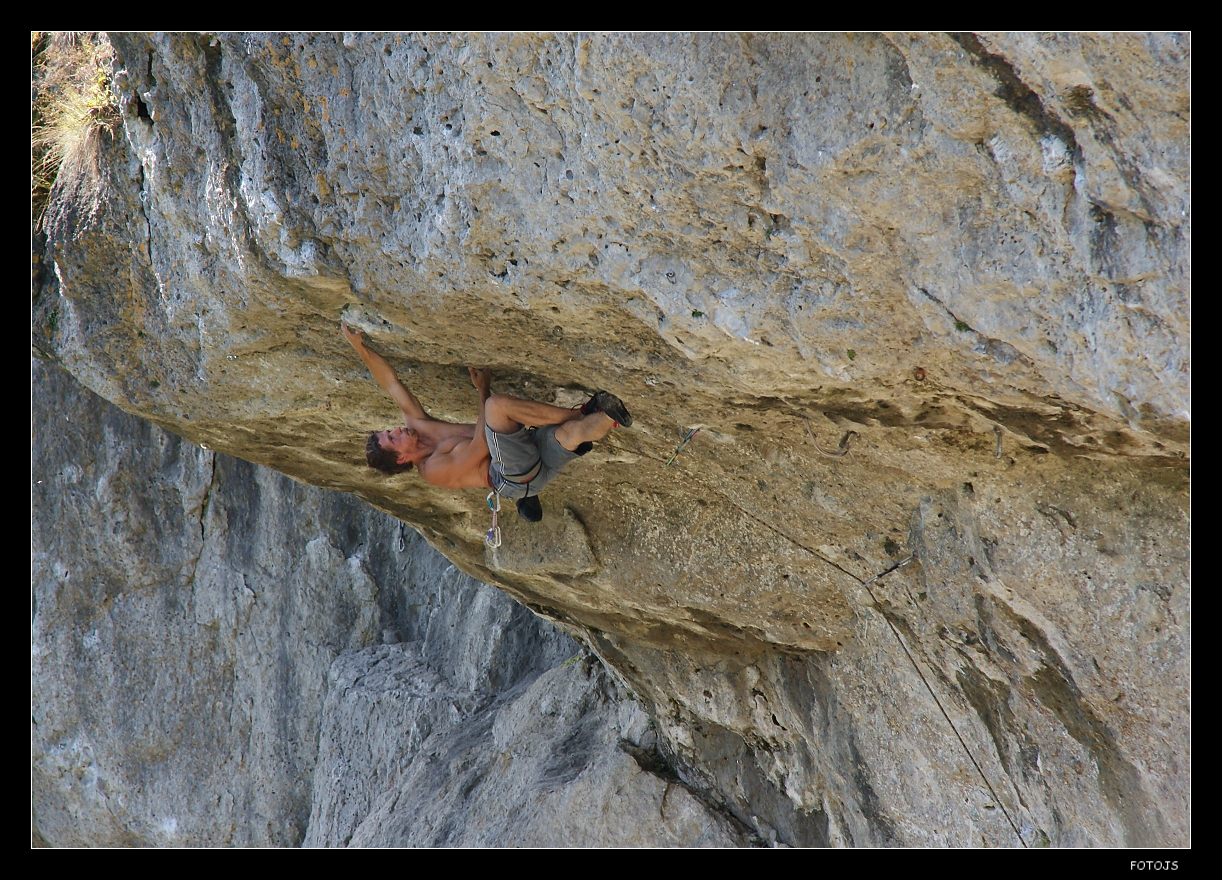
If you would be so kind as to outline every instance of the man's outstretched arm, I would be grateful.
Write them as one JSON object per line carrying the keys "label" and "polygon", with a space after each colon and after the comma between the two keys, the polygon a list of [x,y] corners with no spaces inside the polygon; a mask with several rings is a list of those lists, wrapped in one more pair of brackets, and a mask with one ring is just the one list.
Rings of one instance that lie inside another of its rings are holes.
{"label": "man's outstretched arm", "polygon": [[399,380],[394,370],[383,357],[366,346],[360,332],[352,330],[341,321],[341,328],[345,337],[354,348],[379,385],[395,402],[406,416],[422,419],[430,419],[418,400]]}

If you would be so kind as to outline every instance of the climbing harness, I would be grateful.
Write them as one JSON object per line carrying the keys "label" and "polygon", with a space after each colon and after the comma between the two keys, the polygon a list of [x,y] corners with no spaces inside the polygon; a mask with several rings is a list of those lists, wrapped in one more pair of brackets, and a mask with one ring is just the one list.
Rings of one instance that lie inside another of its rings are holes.
{"label": "climbing harness", "polygon": [[501,530],[499,526],[500,496],[495,490],[489,493],[487,497],[487,502],[492,515],[492,526],[487,532],[485,536],[485,540],[489,547],[493,549],[500,548],[502,541]]}
{"label": "climbing harness", "polygon": [[701,429],[699,427],[691,430],[678,445],[670,458],[666,463],[665,467],[669,467],[687,444]]}
{"label": "climbing harness", "polygon": [[538,475],[541,471],[543,465],[541,457],[529,470],[521,474],[509,475],[503,475],[506,481],[528,486],[529,493],[529,485]]}
{"label": "climbing harness", "polygon": [[[505,464],[499,449],[494,443],[491,449],[492,459],[489,466],[488,484],[492,490],[486,498],[493,517],[492,527],[485,536],[486,544],[495,549],[501,545],[501,532],[499,526],[500,496],[498,486],[503,486],[507,488],[510,484],[524,487],[524,496],[515,500],[519,515],[531,522],[539,522],[542,517],[542,511],[538,501],[536,491],[533,504],[527,504],[531,499],[531,490],[533,481],[540,476],[544,467],[542,456],[536,457],[534,464],[522,473],[514,474],[504,473]],[[531,437],[535,437],[536,427],[528,427],[527,432]]]}

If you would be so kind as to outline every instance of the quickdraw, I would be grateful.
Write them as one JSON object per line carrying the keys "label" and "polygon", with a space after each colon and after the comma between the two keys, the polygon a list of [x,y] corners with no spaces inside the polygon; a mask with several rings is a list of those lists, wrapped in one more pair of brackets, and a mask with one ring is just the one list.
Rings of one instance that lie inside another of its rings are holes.
{"label": "quickdraw", "polygon": [[850,443],[859,436],[853,431],[849,431],[844,434],[840,441],[836,451],[832,452],[828,452],[820,447],[817,442],[811,426],[809,420],[803,419],[812,443],[818,452],[827,457],[834,458],[839,458],[849,455],[851,459]]}
{"label": "quickdraw", "polygon": [[691,430],[683,439],[676,448],[674,452],[666,463],[665,467],[669,467],[692,438],[701,431],[699,427]]}
{"label": "quickdraw", "polygon": [[485,536],[485,541],[491,549],[495,549],[500,547],[502,542],[502,537],[501,530],[499,526],[500,496],[494,489],[487,495],[487,502],[492,515],[492,526],[487,532]]}

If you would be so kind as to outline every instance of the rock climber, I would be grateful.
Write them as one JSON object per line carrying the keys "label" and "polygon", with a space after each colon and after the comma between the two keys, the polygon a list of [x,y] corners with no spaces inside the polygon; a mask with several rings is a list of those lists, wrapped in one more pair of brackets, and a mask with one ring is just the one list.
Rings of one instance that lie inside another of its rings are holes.
{"label": "rock climber", "polygon": [[480,397],[479,418],[475,424],[455,424],[434,419],[426,413],[416,397],[402,384],[388,362],[365,344],[361,334],[341,322],[341,330],[380,386],[402,410],[405,426],[371,433],[365,445],[368,465],[390,475],[418,468],[421,478],[433,485],[449,489],[487,488],[501,496],[515,499],[520,516],[533,523],[542,520],[542,509],[537,496],[569,462],[591,450],[593,442],[602,439],[614,426],[631,426],[632,419],[621,400],[610,392],[598,391],[580,408],[568,409],[490,392],[491,376],[488,370],[469,367],[470,378]]}

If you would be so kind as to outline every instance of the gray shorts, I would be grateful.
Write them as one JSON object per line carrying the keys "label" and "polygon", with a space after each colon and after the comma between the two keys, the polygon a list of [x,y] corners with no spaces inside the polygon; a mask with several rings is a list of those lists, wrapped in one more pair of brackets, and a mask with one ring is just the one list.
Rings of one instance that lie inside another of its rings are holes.
{"label": "gray shorts", "polygon": [[522,428],[512,434],[499,434],[486,425],[485,434],[491,457],[489,473],[492,488],[505,498],[516,499],[538,495],[546,485],[558,476],[563,467],[579,456],[565,448],[554,438],[558,425],[549,425],[537,428]]}

